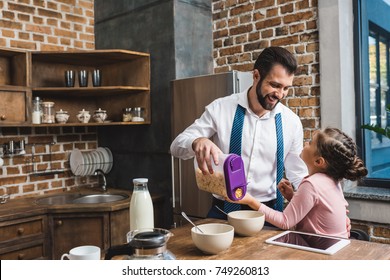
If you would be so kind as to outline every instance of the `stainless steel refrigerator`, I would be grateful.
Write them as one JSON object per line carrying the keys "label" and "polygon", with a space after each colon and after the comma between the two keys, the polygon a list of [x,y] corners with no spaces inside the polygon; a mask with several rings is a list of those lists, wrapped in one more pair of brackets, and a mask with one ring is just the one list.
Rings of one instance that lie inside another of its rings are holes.
{"label": "stainless steel refrigerator", "polygon": [[[245,90],[251,86],[253,81],[251,72],[230,71],[232,72],[199,76],[171,81],[172,102],[172,140],[187,127],[193,123],[204,111],[206,106],[214,100],[218,98]],[[182,225],[183,221],[181,214],[182,210],[193,219],[206,217],[211,205],[212,194],[199,190],[196,184],[193,159],[187,160],[182,160],[172,157],[172,201],[174,226]]]}

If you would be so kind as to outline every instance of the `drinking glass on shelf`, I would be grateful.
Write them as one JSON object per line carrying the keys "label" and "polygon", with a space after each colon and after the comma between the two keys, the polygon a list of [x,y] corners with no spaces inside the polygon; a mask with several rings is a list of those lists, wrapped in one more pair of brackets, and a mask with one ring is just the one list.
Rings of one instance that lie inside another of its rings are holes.
{"label": "drinking glass on shelf", "polygon": [[94,69],[93,71],[92,82],[94,87],[98,87],[101,86],[102,71],[99,69]]}
{"label": "drinking glass on shelf", "polygon": [[86,70],[80,70],[79,73],[79,86],[82,87],[87,87],[88,85],[88,71]]}
{"label": "drinking glass on shelf", "polygon": [[65,86],[68,87],[74,87],[75,81],[75,71],[73,70],[66,70],[65,73]]}

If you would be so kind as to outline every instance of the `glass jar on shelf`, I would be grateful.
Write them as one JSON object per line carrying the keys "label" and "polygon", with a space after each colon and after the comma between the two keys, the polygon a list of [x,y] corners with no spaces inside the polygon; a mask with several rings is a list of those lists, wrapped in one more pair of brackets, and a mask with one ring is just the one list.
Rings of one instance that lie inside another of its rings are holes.
{"label": "glass jar on shelf", "polygon": [[144,108],[140,107],[135,107],[133,110],[133,114],[132,121],[135,122],[143,122],[144,120]]}
{"label": "glass jar on shelf", "polygon": [[43,102],[42,104],[43,108],[42,123],[46,123],[48,124],[55,123],[54,105],[54,102]]}
{"label": "glass jar on shelf", "polygon": [[132,108],[125,108],[123,109],[122,120],[124,122],[131,122],[132,120],[133,115],[132,114]]}

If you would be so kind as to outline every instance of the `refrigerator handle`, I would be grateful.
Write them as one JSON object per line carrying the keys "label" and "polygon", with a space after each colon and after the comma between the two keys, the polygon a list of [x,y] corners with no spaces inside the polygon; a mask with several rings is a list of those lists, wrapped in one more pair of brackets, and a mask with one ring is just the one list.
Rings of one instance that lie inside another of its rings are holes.
{"label": "refrigerator handle", "polygon": [[182,166],[181,164],[182,160],[180,159],[178,159],[179,165],[179,201],[180,209],[182,209]]}
{"label": "refrigerator handle", "polygon": [[[172,179],[172,207],[175,208],[176,206],[176,185],[175,166],[175,159],[172,155],[171,157],[171,165],[172,175],[171,173]],[[178,175],[179,181],[178,179],[179,195],[179,200],[180,206],[181,208],[181,204],[182,196],[181,198],[182,193],[182,189],[181,170],[181,161],[182,160],[178,159]]]}
{"label": "refrigerator handle", "polygon": [[238,76],[238,72],[235,70],[232,71],[233,77],[233,87],[234,93],[239,93],[240,91],[240,81]]}
{"label": "refrigerator handle", "polygon": [[174,162],[175,160],[173,156],[171,156],[171,166],[172,174],[171,172],[172,180],[172,207],[175,208],[175,166]]}

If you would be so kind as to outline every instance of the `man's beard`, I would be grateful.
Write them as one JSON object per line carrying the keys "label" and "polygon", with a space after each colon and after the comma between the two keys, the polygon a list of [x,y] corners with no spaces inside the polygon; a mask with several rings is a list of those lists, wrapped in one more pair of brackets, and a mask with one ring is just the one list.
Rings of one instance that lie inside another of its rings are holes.
{"label": "man's beard", "polygon": [[257,98],[259,102],[263,108],[270,111],[274,109],[275,107],[280,101],[279,98],[275,104],[271,104],[266,101],[266,100],[270,94],[265,94],[267,95],[263,96],[261,90],[262,81],[257,84],[256,91]]}

